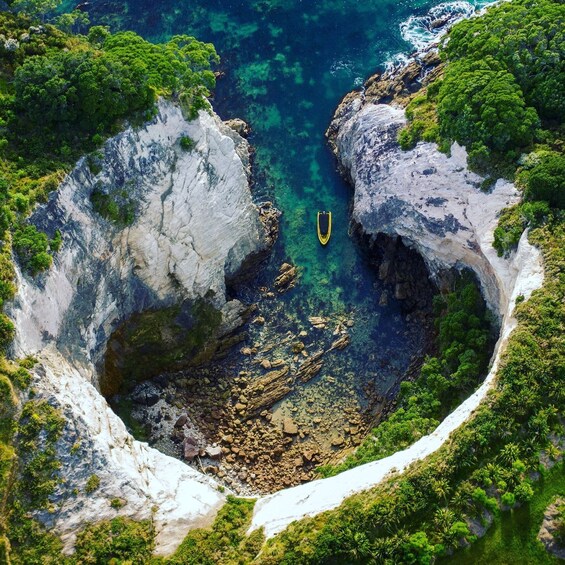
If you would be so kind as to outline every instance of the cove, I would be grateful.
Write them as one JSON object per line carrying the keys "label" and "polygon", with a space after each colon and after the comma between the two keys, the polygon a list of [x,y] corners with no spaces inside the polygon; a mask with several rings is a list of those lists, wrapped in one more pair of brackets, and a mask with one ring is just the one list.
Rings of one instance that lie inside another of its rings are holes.
{"label": "cove", "polygon": [[[367,390],[376,391],[379,397],[395,396],[395,386],[423,345],[417,327],[410,328],[398,302],[385,288],[360,246],[349,234],[349,205],[351,190],[339,175],[323,134],[341,97],[399,53],[409,52],[428,38],[420,20],[437,4],[433,2],[351,1],[340,0],[310,3],[293,0],[240,2],[202,1],[187,3],[170,0],[159,3],[159,11],[152,2],[138,0],[126,2],[98,2],[88,11],[93,24],[107,24],[113,29],[131,29],[153,41],[162,41],[176,34],[189,34],[214,44],[222,60],[213,106],[222,118],[242,117],[253,128],[249,141],[255,149],[254,170],[254,201],[273,200],[282,213],[279,239],[261,278],[266,283],[273,280],[282,262],[289,262],[299,267],[301,274],[297,287],[277,300],[277,308],[268,310],[280,335],[311,328],[307,318],[320,315],[333,321],[339,318],[355,322],[350,329],[351,345],[327,362],[320,378],[308,385],[316,391],[307,396],[296,390],[292,405],[282,401],[281,417],[291,415],[293,407],[304,405],[312,399],[319,411],[337,409],[328,415],[339,429],[348,424],[339,400],[347,399],[352,410],[373,409]],[[316,211],[327,208],[333,212],[333,229],[331,243],[324,249],[318,243],[315,228]],[[464,2],[454,2],[443,9],[467,13],[473,6]],[[321,415],[315,411],[310,414],[312,422]],[[251,339],[264,337],[257,329]]]}

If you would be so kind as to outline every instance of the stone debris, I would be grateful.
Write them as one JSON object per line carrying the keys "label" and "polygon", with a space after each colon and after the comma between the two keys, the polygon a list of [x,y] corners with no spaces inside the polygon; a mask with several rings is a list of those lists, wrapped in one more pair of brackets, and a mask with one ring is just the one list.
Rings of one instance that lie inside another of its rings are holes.
{"label": "stone debris", "polygon": [[279,293],[283,293],[295,287],[297,282],[298,272],[297,267],[292,265],[288,263],[283,263],[279,269],[279,274],[276,278],[274,282],[275,287]]}
{"label": "stone debris", "polygon": [[312,379],[315,375],[319,373],[323,365],[323,360],[322,358],[324,354],[324,350],[320,350],[313,354],[301,364],[296,374],[297,379],[304,383]]}
{"label": "stone debris", "polygon": [[323,317],[315,316],[313,316],[308,318],[309,321],[315,329],[323,329],[325,328],[327,323],[328,323],[328,319]]}
{"label": "stone debris", "polygon": [[235,118],[233,119],[229,119],[224,122],[227,126],[236,132],[241,136],[245,138],[251,133],[251,127],[243,120],[239,118]]}
{"label": "stone debris", "polygon": [[210,458],[216,460],[221,458],[223,454],[221,446],[207,446],[205,450],[205,455]]}
{"label": "stone debris", "polygon": [[284,433],[288,435],[297,435],[298,433],[298,428],[296,424],[291,418],[287,417],[283,420],[283,433]]}
{"label": "stone debris", "polygon": [[289,372],[289,366],[284,366],[280,369],[271,371],[259,378],[254,379],[248,387],[247,392],[249,400],[246,412],[250,414],[270,407],[278,401],[286,396],[292,389],[292,379],[290,384],[287,376]]}
{"label": "stone debris", "polygon": [[197,440],[194,438],[189,436],[184,439],[183,444],[183,452],[184,458],[188,461],[192,461],[195,457],[199,455],[200,450],[197,444]]}
{"label": "stone debris", "polygon": [[349,334],[345,333],[332,343],[331,348],[327,351],[338,350],[342,350],[350,344],[350,338]]}
{"label": "stone debris", "polygon": [[188,417],[186,413],[184,413],[178,418],[174,425],[174,428],[181,428],[187,423]]}

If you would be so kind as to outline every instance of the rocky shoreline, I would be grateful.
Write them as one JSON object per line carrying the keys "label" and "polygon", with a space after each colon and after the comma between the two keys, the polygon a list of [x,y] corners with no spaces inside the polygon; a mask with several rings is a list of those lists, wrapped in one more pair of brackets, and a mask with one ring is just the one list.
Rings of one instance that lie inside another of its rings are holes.
{"label": "rocky shoreline", "polygon": [[[352,217],[356,232],[370,245],[388,241],[392,247],[399,241],[423,259],[430,275],[439,288],[449,283],[452,272],[470,269],[475,273],[488,306],[501,321],[501,336],[496,346],[491,369],[482,386],[441,423],[433,433],[422,438],[409,448],[384,459],[352,469],[332,478],[315,481],[262,498],[257,503],[250,532],[263,526],[268,538],[278,533],[294,520],[335,508],[349,496],[369,488],[394,473],[401,473],[412,463],[436,451],[456,428],[470,416],[492,385],[504,345],[515,324],[512,315],[516,297],[520,295],[527,297],[544,280],[540,254],[522,237],[516,253],[509,259],[500,259],[491,245],[499,211],[519,200],[519,194],[512,184],[500,179],[489,194],[480,190],[482,178],[467,169],[465,148],[453,145],[449,156],[440,153],[434,144],[421,142],[413,150],[402,151],[397,141],[399,131],[406,123],[403,109],[416,93],[441,74],[442,66],[435,48],[431,46],[413,57],[405,66],[371,77],[362,90],[347,94],[339,106],[326,133],[330,146],[337,158],[338,168],[354,189]],[[388,271],[385,246],[380,268],[385,276]],[[395,286],[395,293],[402,295],[405,287],[402,283]]]}
{"label": "rocky shoreline", "polygon": [[366,405],[362,406],[355,401],[352,387],[357,386],[355,372],[342,371],[334,377],[343,350],[349,347],[354,335],[356,314],[334,318],[311,315],[306,325],[284,325],[284,304],[277,298],[300,284],[297,269],[289,264],[283,264],[270,287],[261,286],[250,322],[240,330],[241,343],[219,359],[178,373],[167,373],[137,387],[129,397],[134,402],[127,412],[149,432],[149,442],[164,452],[186,461],[195,468],[213,476],[228,488],[242,495],[258,495],[304,483],[316,478],[315,470],[319,465],[338,461],[362,441],[368,431],[393,409],[401,381],[415,376],[425,354],[431,353],[433,330],[431,307],[433,286],[429,283],[423,261],[397,242],[389,242],[388,247],[384,246],[375,268],[380,264],[381,278],[387,283],[381,297],[381,308],[393,297],[401,301],[409,321],[407,330],[417,347],[411,363],[403,369],[394,368],[394,352],[390,350],[391,367],[381,366],[380,371],[395,373],[394,381],[385,394],[370,385],[365,390]]}

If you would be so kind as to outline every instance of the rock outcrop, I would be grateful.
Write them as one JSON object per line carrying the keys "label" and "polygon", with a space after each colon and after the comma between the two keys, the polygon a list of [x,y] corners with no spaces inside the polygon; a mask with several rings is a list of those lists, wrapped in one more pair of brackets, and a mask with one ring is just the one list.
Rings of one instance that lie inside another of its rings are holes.
{"label": "rock outcrop", "polygon": [[565,558],[565,547],[563,547],[561,530],[562,513],[562,509],[565,502],[562,498],[556,498],[545,510],[542,524],[538,533],[538,538],[543,544],[548,552],[561,560]]}
{"label": "rock outcrop", "polygon": [[501,179],[488,194],[481,189],[482,178],[466,169],[466,150],[454,143],[449,156],[439,152],[435,144],[422,142],[409,152],[401,150],[396,140],[400,129],[405,125],[404,110],[385,104],[363,104],[357,99],[334,127],[337,131],[335,146],[341,165],[347,172],[355,189],[353,212],[353,219],[365,234],[376,236],[379,232],[393,237],[400,236],[404,243],[415,248],[424,258],[432,275],[452,267],[469,267],[476,273],[489,306],[495,313],[504,312],[508,302],[507,279],[515,276],[510,262],[498,257],[492,245],[493,233],[500,210],[520,200],[514,185]]}
{"label": "rock outcrop", "polygon": [[[83,158],[45,205],[38,208],[30,220],[49,234],[61,230],[64,244],[48,273],[36,281],[20,277],[18,294],[10,313],[17,326],[16,353],[34,353],[54,340],[59,349],[87,367],[100,363],[108,337],[116,325],[135,312],[172,305],[186,299],[208,296],[219,309],[225,304],[225,280],[236,275],[244,261],[267,250],[265,232],[250,194],[247,177],[249,162],[247,143],[216,117],[203,112],[192,122],[186,122],[180,108],[161,100],[157,117],[141,129],[130,128],[108,142],[99,157]],[[132,207],[133,221],[127,226],[104,219],[94,209],[91,197],[94,191],[111,199],[125,198]],[[189,137],[195,145],[189,152],[180,147],[181,137]]]}
{"label": "rock outcrop", "polygon": [[[154,517],[158,533],[157,544],[159,552],[169,552],[181,541],[189,527],[197,527],[211,520],[224,497],[210,480],[181,463],[133,439],[97,390],[97,368],[101,364],[109,334],[134,313],[204,297],[223,313],[223,324],[237,325],[238,304],[225,301],[225,280],[236,276],[242,267],[268,250],[267,235],[257,207],[253,204],[248,182],[249,159],[247,142],[212,114],[201,112],[196,120],[187,123],[177,105],[160,100],[156,117],[142,128],[130,128],[107,142],[100,153],[82,159],[44,206],[39,207],[30,220],[50,235],[59,229],[64,241],[51,270],[34,280],[20,274],[18,295],[8,310],[16,325],[15,355],[33,355],[40,359],[34,370],[36,393],[61,409],[67,422],[58,454],[62,463],[61,475],[66,481],[55,494],[57,510],[40,518],[62,536],[69,550],[81,525],[121,514],[139,519]],[[105,202],[127,207],[127,215],[117,213],[112,222],[95,211],[93,192]],[[83,482],[94,473],[100,478],[100,489],[85,495]],[[127,503],[118,512],[109,506],[112,497],[119,497]],[[77,442],[79,456],[69,456],[69,443]]]}

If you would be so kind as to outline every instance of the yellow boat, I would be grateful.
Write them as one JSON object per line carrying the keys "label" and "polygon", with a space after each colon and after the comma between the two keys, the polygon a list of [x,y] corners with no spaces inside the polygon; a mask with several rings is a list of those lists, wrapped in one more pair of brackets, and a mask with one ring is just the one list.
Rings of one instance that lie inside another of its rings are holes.
{"label": "yellow boat", "polygon": [[331,236],[332,220],[332,213],[330,212],[323,211],[317,213],[317,231],[319,240],[321,244],[325,246],[328,242]]}

